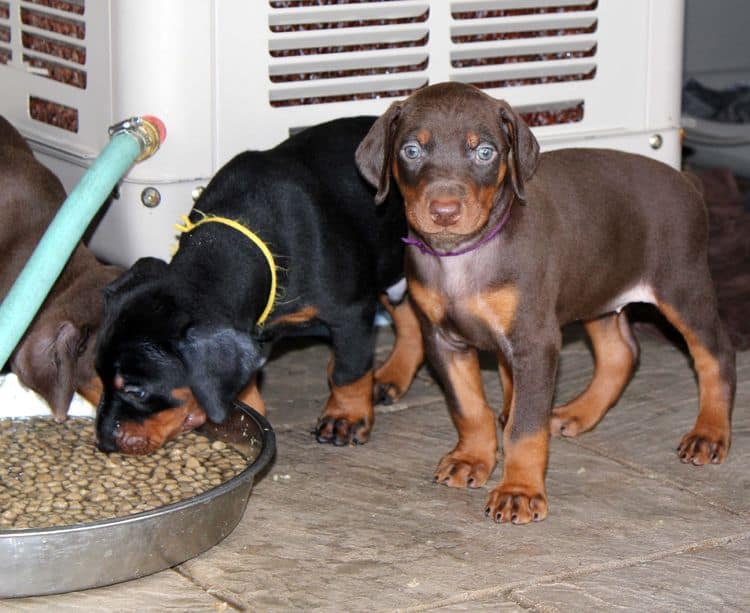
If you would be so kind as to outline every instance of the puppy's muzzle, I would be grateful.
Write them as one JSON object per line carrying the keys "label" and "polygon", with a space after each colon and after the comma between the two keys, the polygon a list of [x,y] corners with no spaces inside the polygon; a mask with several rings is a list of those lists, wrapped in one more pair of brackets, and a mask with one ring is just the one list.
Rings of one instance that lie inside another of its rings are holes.
{"label": "puppy's muzzle", "polygon": [[195,404],[176,407],[158,412],[141,421],[104,419],[98,424],[96,438],[97,449],[106,453],[117,452],[129,455],[142,455],[150,453],[162,446],[166,442],[185,432],[192,430],[202,425],[206,420],[206,414]]}
{"label": "puppy's muzzle", "polygon": [[117,446],[116,437],[116,430],[113,432],[109,432],[105,435],[99,434],[97,435],[96,442],[97,448],[101,451],[106,453],[110,453],[114,452],[118,450]]}
{"label": "puppy's muzzle", "polygon": [[461,216],[461,200],[451,197],[440,197],[431,200],[428,207],[428,210],[433,223],[440,226],[447,227],[454,225],[458,222]]}
{"label": "puppy's muzzle", "polygon": [[114,416],[112,412],[105,409],[108,401],[102,393],[96,414],[95,439],[97,448],[102,452],[109,453],[117,451],[117,432],[119,429],[119,422]]}

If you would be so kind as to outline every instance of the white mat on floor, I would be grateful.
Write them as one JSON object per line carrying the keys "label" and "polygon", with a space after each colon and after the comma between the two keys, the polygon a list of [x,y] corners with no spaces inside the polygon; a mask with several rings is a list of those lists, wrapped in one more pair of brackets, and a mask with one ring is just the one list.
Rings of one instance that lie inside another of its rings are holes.
{"label": "white mat on floor", "polygon": [[[14,373],[0,376],[0,418],[42,416],[51,416],[51,411],[46,403],[38,394],[22,385]],[[79,395],[75,394],[69,410],[68,416],[95,417],[95,407]]]}

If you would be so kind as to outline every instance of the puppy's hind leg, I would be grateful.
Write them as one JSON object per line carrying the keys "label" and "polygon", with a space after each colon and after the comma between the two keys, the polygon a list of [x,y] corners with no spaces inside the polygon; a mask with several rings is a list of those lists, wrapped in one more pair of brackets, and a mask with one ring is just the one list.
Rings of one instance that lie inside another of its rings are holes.
{"label": "puppy's hind leg", "polygon": [[372,398],[374,377],[372,367],[374,348],[374,333],[373,329],[374,307],[371,312],[350,314],[342,319],[347,323],[331,328],[333,355],[328,366],[328,377],[331,393],[314,431],[317,441],[321,443],[329,443],[339,446],[350,444],[362,444],[368,441],[374,420],[374,415]]}
{"label": "puppy's hind leg", "polygon": [[593,379],[584,392],[570,402],[554,408],[550,424],[551,434],[572,437],[594,428],[612,406],[616,403],[631,375],[639,354],[637,342],[633,335],[624,313],[613,313],[584,323],[584,327],[591,341],[595,360],[595,367]]}
{"label": "puppy's hind leg", "polygon": [[668,296],[657,296],[659,308],[669,321],[682,335],[688,346],[698,378],[700,405],[698,417],[693,428],[682,439],[678,447],[678,454],[682,462],[697,465],[723,462],[728,452],[731,441],[731,416],[736,386],[735,353],[718,314],[714,292],[707,271],[704,282],[695,281],[701,276],[695,276],[690,291],[679,294],[683,300],[679,301],[675,292]]}
{"label": "puppy's hind leg", "polygon": [[388,299],[387,295],[383,294],[380,301],[392,319],[396,335],[392,350],[386,361],[374,372],[375,386],[373,395],[376,403],[390,404],[398,400],[405,394],[424,359],[424,351],[420,325],[407,296],[397,305],[392,305]]}

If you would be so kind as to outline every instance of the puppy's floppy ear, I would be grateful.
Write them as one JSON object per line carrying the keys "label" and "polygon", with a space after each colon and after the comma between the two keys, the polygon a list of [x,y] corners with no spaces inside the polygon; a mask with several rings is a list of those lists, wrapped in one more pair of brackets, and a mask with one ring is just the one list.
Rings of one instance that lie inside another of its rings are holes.
{"label": "puppy's floppy ear", "polygon": [[136,261],[131,267],[110,283],[104,289],[104,296],[106,301],[117,293],[140,283],[149,278],[154,278],[163,274],[167,266],[166,262],[157,258],[151,257],[145,257]]}
{"label": "puppy's floppy ear", "polygon": [[227,326],[217,326],[197,325],[188,328],[183,338],[177,345],[177,350],[188,371],[188,378],[191,389],[201,407],[212,422],[221,423],[226,419],[230,406],[240,392],[247,384],[252,374],[261,367],[263,360],[259,347],[249,334]]}
{"label": "puppy's floppy ear", "polygon": [[372,185],[378,189],[375,198],[376,204],[381,204],[387,196],[389,190],[393,147],[395,134],[402,109],[401,103],[395,101],[382,116],[377,119],[364,139],[357,148],[355,155],[355,161],[363,177]]}
{"label": "puppy's floppy ear", "polygon": [[501,127],[509,143],[508,161],[513,189],[520,200],[525,200],[524,184],[531,178],[536,170],[539,159],[539,146],[537,141],[527,124],[523,120],[505,101],[499,101],[499,107]]}
{"label": "puppy's floppy ear", "polygon": [[35,327],[28,333],[15,352],[11,361],[11,369],[23,384],[41,395],[50,407],[56,421],[60,422],[65,420],[75,390],[78,361],[88,341],[89,331],[85,328],[79,328],[69,321],[64,321],[54,329],[48,325]]}

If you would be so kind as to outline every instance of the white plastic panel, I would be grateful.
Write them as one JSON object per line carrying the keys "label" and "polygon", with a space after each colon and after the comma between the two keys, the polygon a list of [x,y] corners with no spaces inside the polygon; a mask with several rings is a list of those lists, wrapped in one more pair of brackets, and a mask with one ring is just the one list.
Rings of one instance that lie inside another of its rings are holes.
{"label": "white plastic panel", "polygon": [[[449,79],[477,83],[491,94],[524,108],[559,107],[567,101],[582,105],[579,112],[563,115],[577,120],[534,128],[542,142],[551,137],[596,132],[609,134],[677,127],[680,89],[674,85],[681,56],[682,0],[631,0],[627,3],[598,0],[456,0],[424,3],[396,0],[387,2],[365,2],[341,6],[268,9],[268,20],[247,17],[247,36],[239,38],[229,34],[235,29],[229,15],[217,12],[217,57],[266,57],[267,66],[249,63],[242,68],[250,82],[266,84],[251,91],[237,83],[237,65],[229,60],[217,62],[218,89],[231,92],[228,98],[219,97],[219,131],[217,135],[217,158],[221,163],[247,144],[247,126],[252,126],[254,147],[265,148],[288,136],[288,130],[344,115],[381,114],[392,101],[405,97],[414,87]],[[418,15],[422,4],[430,5],[424,22],[348,27],[334,27],[278,33],[269,27],[278,21],[273,11],[283,14],[285,23],[311,21],[325,14],[327,20],[346,14],[348,20],[388,9],[403,15]],[[359,50],[352,47],[378,39],[417,40],[427,30],[426,43],[404,48]],[[274,57],[282,42],[291,47],[341,46],[340,50],[325,53]],[[363,71],[378,67],[393,67],[393,72],[342,77],[341,71]],[[506,37],[467,43],[465,37],[490,33]],[[240,104],[224,106],[227,99],[242,100]],[[294,98],[303,104],[279,104]],[[413,70],[396,71],[406,65]],[[301,80],[290,80],[297,73]]]}
{"label": "white plastic panel", "polygon": [[[71,17],[47,4],[56,0],[0,0],[0,111],[33,141],[69,189],[108,139],[107,126],[126,117],[148,113],[158,115],[167,125],[168,139],[156,156],[134,167],[121,186],[120,197],[109,210],[91,245],[101,254],[124,265],[143,255],[166,255],[173,240],[176,216],[191,207],[190,192],[239,151],[271,147],[289,135],[290,130],[342,116],[383,113],[390,103],[427,84],[450,80],[475,83],[524,111],[544,149],[571,145],[621,147],[679,165],[678,135],[683,0],[374,0],[321,4],[288,0],[69,0],[84,5],[84,14],[72,17],[85,23],[85,37],[77,43],[85,48],[85,89],[34,74],[23,62],[22,32],[68,44],[68,35],[21,23],[20,10],[31,9],[59,17]],[[29,95],[48,99],[78,110],[78,132],[71,132],[29,118]],[[140,204],[141,190],[155,185],[163,196],[156,210]],[[74,57],[53,59],[64,68],[75,69],[81,64]],[[659,150],[650,149],[649,137],[658,131],[665,143]],[[46,56],[44,44],[32,54]],[[12,53],[12,59],[3,65],[4,53]]]}

